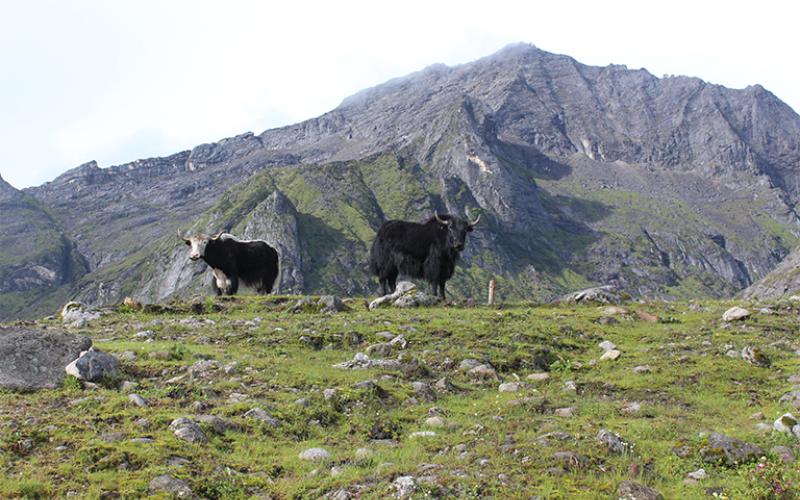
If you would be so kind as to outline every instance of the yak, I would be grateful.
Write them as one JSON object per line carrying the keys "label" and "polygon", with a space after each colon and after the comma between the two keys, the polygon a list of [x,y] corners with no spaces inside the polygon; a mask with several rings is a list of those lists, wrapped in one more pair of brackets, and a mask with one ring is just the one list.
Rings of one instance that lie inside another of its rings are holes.
{"label": "yak", "polygon": [[445,282],[452,277],[458,257],[465,247],[467,233],[471,232],[480,219],[480,214],[475,221],[466,221],[450,214],[436,214],[424,223],[419,223],[397,220],[390,220],[381,226],[371,246],[369,267],[372,274],[377,275],[384,295],[395,292],[397,276],[401,274],[416,278],[423,278],[432,285],[434,293],[441,299],[445,299]]}
{"label": "yak", "polygon": [[190,248],[190,259],[194,261],[202,259],[213,269],[212,288],[217,295],[227,294],[232,295],[237,293],[240,281],[246,285],[254,287],[259,294],[267,294],[271,292],[279,276],[279,260],[277,251],[263,240],[240,240],[228,233],[220,233],[211,236],[200,234],[187,237],[179,236]]}

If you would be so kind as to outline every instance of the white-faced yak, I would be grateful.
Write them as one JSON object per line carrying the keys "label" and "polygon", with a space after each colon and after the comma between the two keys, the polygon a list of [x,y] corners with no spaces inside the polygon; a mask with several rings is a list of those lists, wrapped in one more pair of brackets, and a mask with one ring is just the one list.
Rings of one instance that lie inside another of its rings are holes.
{"label": "white-faced yak", "polygon": [[474,221],[467,221],[448,214],[436,214],[424,223],[418,223],[396,220],[388,221],[381,226],[372,245],[370,253],[370,271],[378,277],[384,295],[394,292],[398,275],[403,274],[411,277],[424,279],[432,285],[434,293],[441,299],[445,299],[445,282],[452,277],[458,257],[465,247],[467,233],[472,231],[479,220],[480,216]]}
{"label": "white-faced yak", "polygon": [[187,237],[179,236],[190,248],[190,259],[194,261],[202,259],[211,267],[213,273],[212,288],[217,295],[227,294],[232,295],[237,293],[240,281],[254,288],[260,294],[267,294],[272,291],[279,274],[279,260],[277,251],[263,240],[240,240],[227,233],[221,233],[211,236],[200,234]]}

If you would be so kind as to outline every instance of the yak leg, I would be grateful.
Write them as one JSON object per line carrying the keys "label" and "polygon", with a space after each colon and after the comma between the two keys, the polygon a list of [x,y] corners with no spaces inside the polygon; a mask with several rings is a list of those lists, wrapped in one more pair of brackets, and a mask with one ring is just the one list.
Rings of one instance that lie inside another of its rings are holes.
{"label": "yak leg", "polygon": [[438,287],[438,291],[437,295],[439,296],[441,300],[445,300],[446,296],[445,293],[445,281],[443,280],[439,283]]}
{"label": "yak leg", "polygon": [[237,293],[239,285],[239,280],[238,276],[233,272],[228,278],[229,283],[227,293],[230,295],[234,295]]}
{"label": "yak leg", "polygon": [[221,296],[222,295],[222,291],[218,285],[217,282],[216,276],[213,276],[211,281],[212,289],[217,296]]}
{"label": "yak leg", "polygon": [[389,293],[394,293],[396,289],[396,284],[397,278],[399,273],[397,269],[395,268],[389,275],[387,279],[389,288]]}

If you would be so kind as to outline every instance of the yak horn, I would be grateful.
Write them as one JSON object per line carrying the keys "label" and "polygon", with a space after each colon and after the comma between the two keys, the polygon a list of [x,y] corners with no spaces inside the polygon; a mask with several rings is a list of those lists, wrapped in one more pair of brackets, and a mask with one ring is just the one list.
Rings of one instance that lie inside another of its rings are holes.
{"label": "yak horn", "polygon": [[479,213],[477,218],[469,223],[470,226],[475,226],[479,221],[481,217],[481,214]]}
{"label": "yak horn", "polygon": [[449,221],[441,219],[439,216],[438,212],[435,212],[434,215],[435,215],[435,219],[441,224],[445,225],[449,225]]}
{"label": "yak horn", "polygon": [[211,236],[210,237],[211,240],[218,240],[224,232],[224,231]]}
{"label": "yak horn", "polygon": [[179,232],[177,234],[178,238],[186,242],[190,241],[189,238],[187,238],[184,236]]}

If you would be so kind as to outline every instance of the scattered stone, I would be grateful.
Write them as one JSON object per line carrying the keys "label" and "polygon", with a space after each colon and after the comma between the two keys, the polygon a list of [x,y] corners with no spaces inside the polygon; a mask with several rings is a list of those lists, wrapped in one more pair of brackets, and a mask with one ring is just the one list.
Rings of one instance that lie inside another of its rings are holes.
{"label": "scattered stone", "polygon": [[800,375],[794,374],[796,375],[792,375],[787,378],[787,382],[791,384],[800,384]]}
{"label": "scattered stone", "polygon": [[550,378],[550,374],[546,372],[541,372],[543,373],[534,373],[530,374],[525,378],[529,381],[534,382],[545,382],[549,380]]}
{"label": "scattered stone", "polygon": [[499,385],[498,390],[500,392],[516,392],[523,388],[524,388],[524,383],[520,382],[507,382]]}
{"label": "scattered stone", "polygon": [[401,334],[393,338],[389,343],[393,346],[398,347],[401,349],[406,349],[408,342],[405,337]]}
{"label": "scattered stone", "polygon": [[393,483],[394,488],[397,490],[396,496],[399,498],[404,498],[409,496],[415,492],[417,487],[414,477],[410,476],[401,476],[397,477]]}
{"label": "scattered stone", "polygon": [[363,353],[357,353],[352,360],[333,365],[334,368],[360,370],[378,367],[380,368],[397,369],[401,368],[402,364],[399,360],[387,359],[370,359],[369,356]]}
{"label": "scattered stone", "polygon": [[728,466],[734,466],[746,463],[755,459],[763,455],[763,450],[759,447],[753,444],[749,443],[717,433],[712,433],[708,438],[707,446],[700,449],[700,454],[703,461],[707,463],[718,463]]}
{"label": "scattered stone", "polygon": [[430,417],[425,420],[425,424],[429,427],[433,427],[440,428],[445,426],[446,424],[445,419],[440,416],[432,416],[434,417]]}
{"label": "scattered stone", "polygon": [[150,494],[167,493],[176,498],[189,498],[193,496],[193,493],[186,482],[180,479],[177,479],[169,475],[161,475],[150,481],[148,489]]}
{"label": "scattered stone", "polygon": [[172,421],[169,427],[178,438],[193,443],[207,443],[207,438],[197,423],[188,418],[182,417]]}
{"label": "scattered stone", "polygon": [[791,391],[781,396],[778,403],[785,404],[790,404],[796,408],[800,408],[800,391]]}
{"label": "scattered stone", "polygon": [[437,398],[436,394],[431,387],[431,386],[423,382],[417,381],[412,382],[412,387],[417,397],[429,402],[434,402]]}
{"label": "scattered stone", "polygon": [[562,417],[566,418],[573,417],[574,415],[575,408],[573,407],[565,407],[563,408],[559,408],[554,411],[554,414],[559,417]]}
{"label": "scattered stone", "polygon": [[750,415],[750,419],[755,420],[764,420],[766,417],[764,413],[762,412],[757,412],[755,413]]}
{"label": "scattered stone", "polygon": [[573,470],[585,468],[589,462],[587,458],[572,451],[558,451],[553,454],[553,458],[557,461],[560,462],[565,469]]}
{"label": "scattered stone", "polygon": [[493,379],[497,379],[497,374],[494,368],[485,364],[481,364],[469,370],[468,374],[473,378],[483,380]]}
{"label": "scattered stone", "polygon": [[133,351],[125,351],[119,355],[119,360],[130,363],[134,362],[138,358],[137,354]]}
{"label": "scattered stone", "polygon": [[245,418],[249,418],[264,422],[273,427],[277,427],[280,425],[280,421],[276,419],[263,409],[258,407],[255,407],[248,411],[243,415]]}
{"label": "scattered stone", "polygon": [[691,472],[690,471],[687,475],[688,478],[698,481],[702,481],[708,477],[708,475],[704,469],[702,468],[701,468],[695,471]]}
{"label": "scattered stone", "polygon": [[303,460],[314,461],[322,461],[326,460],[330,458],[330,454],[326,450],[322,448],[311,448],[304,451],[299,454],[299,458]]}
{"label": "scattered stone", "polygon": [[617,306],[609,306],[601,308],[601,314],[608,316],[623,315],[628,314],[627,310],[621,307]]}
{"label": "scattered stone", "polygon": [[741,353],[742,358],[749,363],[758,366],[765,367],[769,367],[771,363],[770,359],[757,347],[745,346]]}
{"label": "scattered stone", "polygon": [[46,331],[29,328],[11,327],[0,327],[0,388],[25,392],[42,389],[55,389],[61,385],[65,377],[64,367],[79,356],[81,352],[89,349],[93,342],[87,337],[81,337],[61,331]]}
{"label": "scattered stone", "polygon": [[631,443],[626,442],[617,434],[602,428],[597,435],[597,440],[607,446],[607,452],[615,454],[619,454],[630,451],[632,447]]}
{"label": "scattered stone", "polygon": [[610,285],[586,289],[563,296],[557,301],[570,304],[591,302],[603,304],[618,304],[622,301],[621,296],[616,288]]}
{"label": "scattered stone", "polygon": [[770,451],[771,454],[778,457],[783,463],[793,463],[795,460],[795,456],[793,451],[789,447],[785,446],[774,446]]}
{"label": "scattered stone", "polygon": [[573,393],[577,392],[577,385],[575,381],[565,381],[563,390],[566,392],[573,392]]}
{"label": "scattered stone", "polygon": [[800,437],[800,426],[798,420],[790,413],[785,413],[773,423],[773,427],[776,431],[786,433],[793,433]]}
{"label": "scattered stone", "polygon": [[459,371],[468,371],[478,366],[482,365],[482,363],[475,359],[464,359],[459,366]]}
{"label": "scattered stone", "polygon": [[663,500],[663,496],[657,490],[636,482],[630,480],[626,480],[619,484],[617,491],[618,498],[621,500]]}
{"label": "scattered stone", "polygon": [[433,387],[438,391],[447,392],[452,392],[457,390],[457,388],[450,380],[447,376],[444,376],[435,383]]}
{"label": "scattered stone", "polygon": [[410,438],[425,437],[432,437],[436,436],[436,432],[432,431],[416,431],[418,432],[414,432],[409,435]]}
{"label": "scattered stone", "polygon": [[228,431],[233,430],[240,430],[239,426],[235,423],[229,420],[213,415],[202,414],[194,417],[199,422],[208,425],[216,434],[223,435]]}
{"label": "scattered stone", "polygon": [[67,374],[88,382],[100,382],[106,380],[112,380],[118,377],[119,363],[112,355],[90,348],[89,350],[81,352],[79,357],[70,363],[64,368]]}
{"label": "scattered stone", "polygon": [[746,319],[750,316],[750,312],[742,307],[735,306],[725,311],[722,317],[722,320],[728,322],[742,320]]}
{"label": "scattered stone", "polygon": [[673,447],[672,449],[672,453],[678,457],[681,458],[686,458],[691,454],[691,450],[688,446],[684,445],[684,446],[677,447]]}
{"label": "scattered stone", "polygon": [[606,360],[615,360],[619,358],[621,354],[620,350],[613,349],[605,352],[600,358],[601,361]]}
{"label": "scattered stone", "polygon": [[641,374],[650,373],[652,368],[648,365],[640,365],[638,366],[637,366],[632,369],[633,373],[637,374]]}
{"label": "scattered stone", "polygon": [[348,310],[347,306],[345,305],[339,297],[332,295],[326,295],[320,297],[317,304],[320,308],[320,312],[329,312],[336,313]]}
{"label": "scattered stone", "polygon": [[64,305],[60,313],[63,325],[67,327],[76,328],[81,328],[86,326],[91,321],[100,317],[102,315],[99,311],[87,309],[81,304],[77,302],[69,302]]}
{"label": "scattered stone", "polygon": [[392,345],[389,343],[379,343],[368,346],[366,350],[366,354],[370,356],[383,357],[389,356],[392,352]]}
{"label": "scattered stone", "polygon": [[337,394],[337,390],[334,388],[328,388],[324,390],[323,391],[323,398],[327,401],[334,399]]}
{"label": "scattered stone", "polygon": [[610,351],[616,349],[616,345],[613,342],[606,340],[599,344],[599,347],[604,351]]}
{"label": "scattered stone", "polygon": [[149,405],[148,401],[141,396],[137,394],[130,394],[128,397],[129,401],[133,403],[135,405],[139,407],[145,407],[149,406]]}

